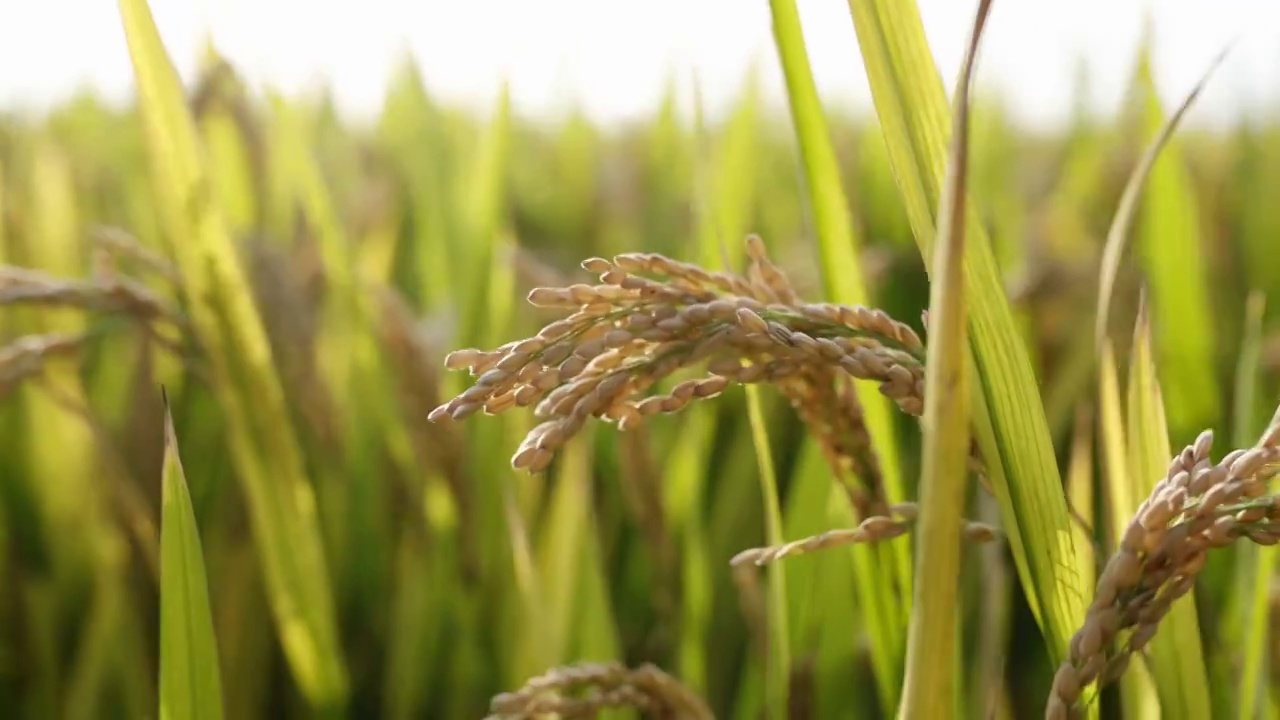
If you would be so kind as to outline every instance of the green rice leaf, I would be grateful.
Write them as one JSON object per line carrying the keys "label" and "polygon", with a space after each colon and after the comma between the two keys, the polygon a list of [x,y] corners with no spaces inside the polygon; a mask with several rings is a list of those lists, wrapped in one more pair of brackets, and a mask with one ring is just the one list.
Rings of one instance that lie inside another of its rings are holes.
{"label": "green rice leaf", "polygon": [[[1268,658],[1269,618],[1272,579],[1277,555],[1274,548],[1247,543],[1241,546],[1237,561],[1238,586],[1244,591],[1240,593],[1239,641],[1243,644],[1236,697],[1238,704],[1236,717],[1245,720],[1265,716],[1268,709],[1267,689],[1269,684]],[[1263,319],[1266,295],[1256,291],[1248,296],[1244,333],[1235,375],[1233,438],[1235,447],[1250,447],[1263,429],[1258,408],[1258,391]]]}
{"label": "green rice leaf", "polygon": [[[969,292],[969,345],[977,375],[972,405],[975,436],[1001,509],[1001,518],[1029,604],[1048,641],[1051,658],[1056,661],[1065,655],[1070,636],[1084,618],[1085,601],[1077,573],[1076,554],[1069,516],[1035,374],[1005,294],[989,239],[975,213],[969,213],[965,247],[965,282]],[[947,97],[926,39],[916,3],[908,0],[850,0],[849,5],[876,107],[903,202],[927,267],[932,267],[937,218],[950,126]]]}
{"label": "green rice leaf", "polygon": [[407,213],[407,240],[411,247],[407,264],[411,264],[419,300],[424,306],[437,307],[454,296],[457,282],[454,276],[458,253],[451,240],[460,221],[455,204],[449,201],[447,178],[454,167],[442,112],[426,93],[419,68],[407,58],[390,80],[377,132],[378,144],[388,155],[410,204]]}
{"label": "green rice leaf", "polygon": [[[77,361],[73,357],[50,360],[43,374],[43,387],[28,382],[20,387],[24,414],[22,424],[42,431],[25,433],[27,471],[52,531],[64,537],[53,545],[66,557],[94,562],[106,556],[93,551],[119,542],[115,526],[102,523],[103,484],[94,482],[95,440],[89,427],[70,407],[84,407],[88,399]],[[70,157],[51,138],[43,133],[33,142],[28,200],[24,205],[34,240],[23,258],[27,266],[58,275],[74,277],[80,273],[84,258],[81,223]],[[74,308],[10,309],[8,316],[15,332],[80,334],[89,330],[85,315]]]}
{"label": "green rice leaf", "polygon": [[120,0],[119,7],[136,79],[150,162],[162,219],[181,278],[193,329],[207,356],[212,385],[225,419],[232,459],[248,506],[254,541],[258,549],[276,629],[294,677],[311,706],[321,713],[341,712],[347,701],[348,677],[338,641],[337,622],[317,521],[315,495],[305,476],[302,457],[262,323],[252,303],[252,295],[211,190],[193,120],[185,104],[181,85],[159,36],[146,0]]}
{"label": "green rice leaf", "polygon": [[1095,538],[1091,530],[1096,527],[1094,512],[1094,478],[1092,434],[1092,418],[1088,405],[1082,403],[1077,410],[1074,432],[1072,438],[1066,482],[1068,496],[1076,525],[1076,540],[1077,558],[1083,591],[1090,597],[1094,594],[1098,559],[1094,551]]}
{"label": "green rice leaf", "polygon": [[576,438],[566,446],[558,472],[558,481],[553,490],[541,537],[537,545],[538,555],[539,585],[545,595],[541,603],[545,617],[530,620],[531,646],[539,657],[541,669],[578,660],[571,655],[572,642],[581,625],[583,608],[586,599],[580,591],[584,576],[583,547],[592,542],[590,466],[591,454],[587,437]]}
{"label": "green rice leaf", "polygon": [[[748,213],[757,185],[755,172],[758,90],[753,73],[725,133],[725,139],[708,162],[706,151],[711,150],[710,136],[705,125],[700,87],[695,85],[695,136],[703,150],[697,168],[696,199],[698,203],[699,252],[708,266],[730,270],[737,266],[743,254],[740,240],[746,233]],[[763,709],[768,717],[785,715],[788,701],[790,663],[786,572],[776,567],[771,569],[767,582]],[[760,484],[766,542],[773,544],[783,542],[783,522],[777,476],[759,388],[748,386],[745,390],[748,417]],[[755,705],[754,689],[746,686],[741,702],[748,707]]]}
{"label": "green rice leaf", "polygon": [[[1197,617],[1195,595],[1189,594],[1174,603],[1159,632],[1153,640],[1148,653],[1163,718],[1211,718],[1209,688]],[[1135,333],[1134,349],[1130,367],[1128,412],[1129,472],[1134,497],[1147,498],[1157,481],[1166,474],[1171,453],[1162,395],[1151,346],[1151,328],[1146,313],[1141,312]]]}
{"label": "green rice leaf", "polygon": [[758,179],[760,94],[757,68],[753,66],[730,118],[719,136],[714,136],[700,118],[697,122],[699,127],[698,140],[704,166],[698,172],[703,175],[706,207],[699,210],[704,216],[698,224],[699,232],[698,260],[706,267],[718,267],[728,262],[728,269],[739,267],[744,257],[742,240],[751,229],[752,210],[755,206],[759,183]]}
{"label": "green rice leaf", "polygon": [[[768,619],[768,653],[765,661],[766,707],[769,718],[785,716],[788,701],[790,662],[787,622],[787,597],[784,564],[778,562],[769,570],[767,611]],[[755,386],[747,386],[746,391],[751,432],[757,458],[764,508],[766,543],[777,546],[785,541],[782,530],[782,519],[776,472],[769,443],[769,438],[758,390]]]}
{"label": "green rice leaf", "polygon": [[[871,303],[857,255],[858,242],[829,131],[809,64],[799,17],[794,0],[771,0],[774,38],[786,79],[792,120],[801,155],[819,253],[819,263],[827,299],[848,305],[865,305]],[[905,537],[876,552],[858,567],[867,569],[856,579],[861,593],[878,595],[868,602],[894,611],[884,622],[869,624],[866,629],[872,634],[872,660],[884,709],[889,714],[897,706],[905,639],[902,630],[910,613],[911,581],[910,543]],[[890,403],[871,384],[857,383],[855,387],[889,502],[894,503],[906,500]]]}
{"label": "green rice leaf", "polygon": [[1130,230],[1139,209],[1143,190],[1157,163],[1158,159],[1180,124],[1181,120],[1202,91],[1212,74],[1226,57],[1225,49],[1216,58],[1175,111],[1162,125],[1129,177],[1112,220],[1104,248],[1098,292],[1098,303],[1096,335],[1099,341],[1106,331],[1115,284],[1127,244]]}
{"label": "green rice leaf", "polygon": [[159,709],[162,720],[194,720],[215,719],[223,717],[222,692],[217,649],[199,533],[189,495],[172,420],[166,398],[164,460],[162,476],[161,545]]}
{"label": "green rice leaf", "polygon": [[964,267],[968,158],[969,91],[977,48],[991,3],[984,0],[979,4],[957,91],[953,138],[949,152],[948,171],[938,210],[937,246],[932,258],[929,338],[927,353],[922,476],[920,486],[915,596],[909,629],[905,683],[900,718],[951,718],[955,710],[957,663],[962,514],[965,504],[970,437],[969,396],[966,344],[967,304]]}
{"label": "green rice leaf", "polygon": [[711,659],[707,651],[707,640],[712,611],[712,570],[707,547],[707,528],[701,512],[706,478],[716,430],[715,407],[706,405],[690,408],[683,419],[663,466],[663,512],[672,527],[678,528],[681,536],[680,633],[677,643],[678,667],[685,682],[695,691],[706,692]]}
{"label": "green rice leaf", "polygon": [[258,184],[262,178],[261,156],[254,153],[255,147],[250,144],[252,128],[247,125],[252,118],[242,90],[232,69],[211,45],[205,48],[200,86],[192,103],[200,135],[207,150],[209,172],[219,204],[224,211],[229,231],[238,238],[256,230],[260,218]]}
{"label": "green rice leaf", "polygon": [[[845,553],[831,551],[793,558],[787,562],[787,595],[791,599],[788,620],[793,666],[800,668],[810,664],[814,673],[814,704],[817,717],[829,716],[860,701],[866,690],[859,685],[851,667],[859,651],[853,639],[875,622],[871,615],[878,607],[859,608],[854,589],[861,591],[855,578],[853,558]],[[805,441],[800,449],[785,502],[784,533],[786,538],[812,537],[834,527],[851,527],[857,524],[852,504],[844,489],[832,481],[830,469],[817,442]]]}
{"label": "green rice leaf", "polygon": [[[1140,264],[1150,291],[1154,347],[1162,384],[1167,395],[1171,430],[1180,437],[1192,437],[1202,429],[1217,422],[1222,410],[1215,361],[1217,327],[1208,282],[1209,258],[1202,247],[1202,200],[1192,189],[1192,179],[1177,138],[1168,141],[1152,167],[1142,205],[1138,245]],[[1164,114],[1154,85],[1149,47],[1144,46],[1138,72],[1141,131],[1146,135],[1159,132]],[[1225,49],[1210,68],[1210,72],[1225,55]]]}
{"label": "green rice leaf", "polygon": [[[1099,356],[1099,437],[1102,455],[1104,502],[1108,512],[1104,520],[1108,548],[1114,550],[1140,502],[1134,491],[1128,464],[1124,411],[1114,349],[1109,337],[1103,336]],[[1134,662],[1120,679],[1120,693],[1124,717],[1146,718],[1158,712],[1156,692],[1146,665]]]}

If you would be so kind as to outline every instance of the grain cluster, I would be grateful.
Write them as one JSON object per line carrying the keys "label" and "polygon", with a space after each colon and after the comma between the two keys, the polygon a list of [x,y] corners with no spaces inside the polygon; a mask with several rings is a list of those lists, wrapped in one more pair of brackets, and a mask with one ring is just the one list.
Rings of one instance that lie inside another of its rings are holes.
{"label": "grain cluster", "polygon": [[877,309],[802,301],[782,270],[769,259],[758,236],[747,239],[748,268],[745,275],[712,271],[657,254],[631,253],[583,261],[582,268],[599,276],[599,283],[535,288],[527,298],[535,306],[564,310],[565,316],[542,328],[537,334],[488,351],[473,349],[456,350],[445,359],[448,369],[467,370],[478,379],[470,388],[430,412],[432,422],[458,420],[479,412],[494,414],[518,407],[532,407],[539,420],[512,457],[513,467],[534,473],[546,469],[560,448],[593,418],[616,424],[622,430],[633,429],[655,414],[678,412],[694,401],[716,397],[734,384],[765,383],[777,386],[794,406],[834,467],[860,477],[864,488],[853,497],[862,517],[886,513],[887,506],[852,384],[853,379],[878,382],[881,392],[906,412],[918,416],[923,409],[923,344],[914,330]]}
{"label": "grain cluster", "polygon": [[600,711],[611,708],[631,708],[641,710],[649,717],[676,720],[710,720],[713,716],[704,701],[682,684],[655,666],[646,664],[633,669],[620,664],[611,663],[589,663],[555,668],[530,680],[518,691],[497,695],[490,703],[490,720],[514,720],[555,715],[568,718],[595,717]]}
{"label": "grain cluster", "polygon": [[1175,601],[1191,590],[1209,552],[1243,538],[1268,546],[1280,540],[1280,496],[1266,494],[1269,480],[1280,470],[1280,424],[1273,424],[1253,448],[1233,450],[1216,464],[1209,458],[1214,435],[1207,430],[1172,460],[1167,473],[1135,513],[1096,584],[1095,595],[1084,622],[1070,643],[1069,654],[1056,672],[1045,715],[1048,720],[1060,720],[1081,715],[1080,702],[1086,689],[1095,683],[1100,687],[1121,677],[1133,655],[1147,646]]}

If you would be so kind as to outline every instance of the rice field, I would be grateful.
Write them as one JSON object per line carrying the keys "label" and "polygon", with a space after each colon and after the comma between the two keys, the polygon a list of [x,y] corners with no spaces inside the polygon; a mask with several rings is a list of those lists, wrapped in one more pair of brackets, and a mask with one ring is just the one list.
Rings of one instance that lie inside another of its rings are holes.
{"label": "rice field", "polygon": [[[1063,133],[1030,132],[1007,109],[1019,99],[966,92],[972,76],[940,77],[913,1],[849,0],[875,106],[855,116],[825,108],[811,75],[794,0],[769,2],[788,103],[768,105],[750,74],[730,115],[710,121],[678,77],[652,118],[605,129],[575,111],[552,123],[524,117],[503,92],[483,114],[443,104],[406,61],[374,123],[344,121],[330,99],[251,90],[212,48],[194,85],[182,86],[144,0],[118,0],[138,88],[134,104],[118,109],[86,93],[42,117],[0,114],[0,709],[12,718],[951,718],[1273,718],[1280,715],[1280,648],[1271,632],[1280,504],[1270,482],[1280,470],[1280,207],[1280,123],[1274,118],[1211,131],[1178,123],[1199,88],[1156,93],[1149,45],[1133,59],[1123,108],[1107,118],[1081,112]],[[983,1],[969,49],[980,47]]]}

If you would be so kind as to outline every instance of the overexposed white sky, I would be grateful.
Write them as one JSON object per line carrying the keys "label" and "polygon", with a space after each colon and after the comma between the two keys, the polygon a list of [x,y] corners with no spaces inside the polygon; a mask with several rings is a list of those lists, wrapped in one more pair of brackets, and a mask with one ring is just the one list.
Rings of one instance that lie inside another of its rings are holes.
{"label": "overexposed white sky", "polygon": [[[734,98],[752,61],[758,63],[767,98],[781,103],[784,87],[773,46],[767,0],[363,0],[359,2],[284,0],[150,0],[162,37],[185,79],[191,80],[206,37],[257,87],[270,86],[289,94],[307,91],[326,79],[345,114],[367,119],[378,112],[388,78],[408,52],[418,59],[430,92],[443,99],[487,107],[505,77],[518,111],[534,114],[556,113],[573,101],[599,122],[641,117],[656,107],[668,77],[699,77],[709,113],[719,113]],[[1145,12],[1150,12],[1155,32],[1156,81],[1167,106],[1183,95],[1223,46],[1235,37],[1235,48],[1196,107],[1191,122],[1217,122],[1280,106],[1280,0],[995,0],[980,62],[979,85],[1000,89],[1011,108],[1025,123],[1054,124],[1069,112],[1076,68],[1084,62],[1092,80],[1091,105],[1100,112],[1113,110],[1129,78]],[[131,96],[131,71],[116,3],[105,0],[0,1],[0,108],[42,110],[89,84],[117,102]],[[869,108],[869,95],[846,0],[798,0],[810,55],[823,99],[833,105]],[[947,83],[954,78],[977,0],[918,0],[929,38]]]}

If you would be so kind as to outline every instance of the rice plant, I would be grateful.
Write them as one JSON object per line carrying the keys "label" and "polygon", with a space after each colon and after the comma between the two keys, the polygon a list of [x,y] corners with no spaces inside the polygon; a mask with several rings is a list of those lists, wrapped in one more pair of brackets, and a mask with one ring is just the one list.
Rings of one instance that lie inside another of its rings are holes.
{"label": "rice plant", "polygon": [[850,50],[864,60],[874,104],[861,116],[830,112],[816,89],[795,2],[769,2],[786,106],[766,104],[752,75],[727,119],[709,119],[676,79],[654,117],[627,127],[598,127],[577,111],[556,124],[529,120],[503,90],[484,114],[442,103],[407,62],[374,125],[346,122],[329,97],[254,92],[211,47],[194,86],[182,86],[145,0],[118,0],[137,90],[130,106],[116,109],[87,94],[44,116],[0,115],[0,578],[0,703],[6,717],[773,718],[1274,717],[1280,704],[1272,576],[1280,525],[1278,263],[1274,261],[1276,118],[1205,131],[1182,126],[1215,67],[1171,104],[1155,92],[1147,37],[1122,112],[1049,135],[1021,129],[981,86],[981,42],[993,2],[979,2],[958,79],[944,83],[913,1],[849,0]]}

